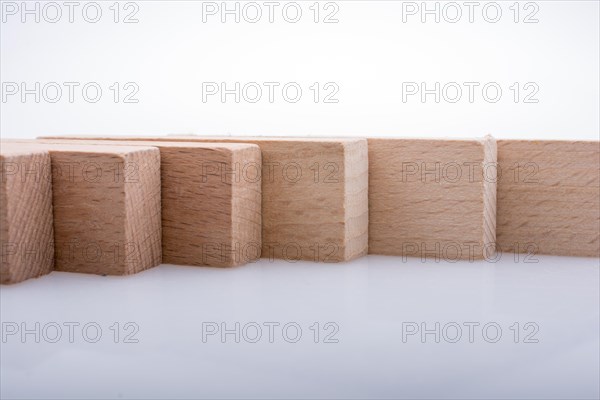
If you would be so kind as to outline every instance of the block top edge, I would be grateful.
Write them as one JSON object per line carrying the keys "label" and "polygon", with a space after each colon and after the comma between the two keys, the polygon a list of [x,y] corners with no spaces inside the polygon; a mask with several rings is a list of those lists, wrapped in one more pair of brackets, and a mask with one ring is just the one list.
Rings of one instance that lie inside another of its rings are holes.
{"label": "block top edge", "polygon": [[92,135],[64,135],[58,136],[41,136],[37,139],[44,140],[116,140],[147,141],[176,142],[193,142],[203,140],[207,140],[213,142],[223,141],[223,143],[255,141],[278,141],[301,142],[334,143],[349,143],[365,141],[367,137],[325,137],[314,137],[310,136],[304,137],[290,136],[292,137],[282,136],[246,136],[188,135],[145,136],[136,136],[116,135],[112,136]]}

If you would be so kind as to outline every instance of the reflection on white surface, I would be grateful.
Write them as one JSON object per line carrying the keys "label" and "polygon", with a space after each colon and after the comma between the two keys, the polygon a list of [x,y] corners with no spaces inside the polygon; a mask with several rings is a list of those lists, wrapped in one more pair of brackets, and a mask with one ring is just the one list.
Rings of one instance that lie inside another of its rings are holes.
{"label": "reflection on white surface", "polygon": [[[395,257],[371,256],[343,264],[290,263],[265,260],[239,268],[223,269],[164,265],[130,277],[105,277],[54,272],[48,276],[1,289],[2,350],[1,355],[1,398],[16,398],[450,398],[599,398],[599,259],[537,256],[538,263],[525,263],[506,253],[498,263],[439,262]],[[236,321],[239,325],[239,344],[236,340]],[[439,344],[436,340],[436,321],[439,325]],[[433,331],[421,337],[422,328]],[[221,328],[232,331],[221,337]],[[23,328],[32,331],[22,337]]]}

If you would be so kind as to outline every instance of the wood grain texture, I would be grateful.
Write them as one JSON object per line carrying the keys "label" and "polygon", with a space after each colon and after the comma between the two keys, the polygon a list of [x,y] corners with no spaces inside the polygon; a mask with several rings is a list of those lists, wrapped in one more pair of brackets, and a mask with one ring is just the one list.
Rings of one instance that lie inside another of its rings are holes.
{"label": "wood grain texture", "polygon": [[496,172],[496,146],[493,138],[487,137],[481,140],[419,139],[405,138],[391,139],[377,138],[369,139],[369,254],[413,256],[430,259],[454,260],[461,259],[481,259],[491,256],[495,250]]}
{"label": "wood grain texture", "polygon": [[600,257],[600,145],[598,141],[546,141],[524,140],[498,140],[498,161],[502,175],[498,182],[497,239],[499,248],[504,252],[596,257]]}
{"label": "wood grain texture", "polygon": [[0,280],[1,284],[12,284],[47,274],[52,271],[54,263],[54,243],[52,211],[51,169],[50,156],[47,151],[18,149],[2,145],[0,149],[0,243],[1,249]]}
{"label": "wood grain texture", "polygon": [[[337,262],[352,259],[366,254],[368,242],[368,162],[367,144],[366,139],[243,137],[169,136],[165,137],[121,137],[77,137],[78,139],[175,141],[182,142],[227,142],[250,143],[258,145],[262,153],[262,257],[284,259],[289,261],[306,260],[325,262]],[[53,138],[74,139],[68,137]]]}
{"label": "wood grain texture", "polygon": [[[204,265],[221,267],[236,266],[257,260],[261,253],[261,153],[259,147],[252,144],[230,143],[201,143],[87,140],[85,145],[127,145],[156,146],[160,151],[161,160],[162,214],[162,255],[164,263],[187,265]],[[38,140],[45,143],[83,143],[75,140],[50,140]]]}
{"label": "wood grain texture", "polygon": [[3,143],[3,147],[26,149],[42,149],[50,153],[52,172],[52,199],[54,219],[55,257],[55,270],[108,275],[123,275],[136,273],[161,263],[160,184],[160,153],[155,147],[127,146],[100,146],[59,144]]}

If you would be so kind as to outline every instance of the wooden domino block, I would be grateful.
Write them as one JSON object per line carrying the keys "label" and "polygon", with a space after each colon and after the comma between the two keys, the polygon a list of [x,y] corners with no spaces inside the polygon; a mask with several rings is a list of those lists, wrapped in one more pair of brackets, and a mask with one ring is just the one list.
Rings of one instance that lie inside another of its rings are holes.
{"label": "wooden domino block", "polygon": [[235,142],[256,144],[261,148],[262,156],[262,257],[284,259],[289,261],[304,260],[327,262],[336,262],[353,259],[367,253],[368,236],[368,174],[367,143],[365,139],[345,139],[238,137],[170,136],[146,138],[133,137],[121,138],[105,138],[79,137],[79,139],[140,140],[190,142]]}
{"label": "wooden domino block", "polygon": [[505,252],[596,257],[600,257],[600,143],[595,141],[498,140],[498,159],[501,175],[498,184],[497,241],[499,249]]}
{"label": "wooden domino block", "polygon": [[487,137],[480,140],[447,140],[400,138],[396,139],[375,138],[369,140],[369,253],[374,254],[412,256],[430,259],[454,260],[463,259],[481,259],[494,254],[496,197],[496,150],[494,138]]}
{"label": "wooden domino block", "polygon": [[0,174],[0,243],[1,247],[0,282],[4,284],[10,284],[47,274],[53,270],[54,251],[50,154],[46,151],[12,148],[2,145],[0,149],[1,170]]}
{"label": "wooden domino block", "polygon": [[[163,263],[187,265],[204,265],[222,267],[241,265],[259,259],[261,252],[261,155],[259,147],[251,144],[233,143],[201,143],[87,140],[86,145],[130,145],[155,146],[160,150],[161,162],[162,209],[162,251]],[[83,143],[75,140],[39,140],[45,143]]]}
{"label": "wooden domino block", "polygon": [[55,255],[54,270],[109,275],[122,275],[135,273],[157,265],[161,263],[160,188],[160,155],[158,149],[152,147],[130,146],[104,146],[53,144],[5,143],[1,147],[12,149],[42,149],[50,154],[52,174],[52,199],[54,223]]}

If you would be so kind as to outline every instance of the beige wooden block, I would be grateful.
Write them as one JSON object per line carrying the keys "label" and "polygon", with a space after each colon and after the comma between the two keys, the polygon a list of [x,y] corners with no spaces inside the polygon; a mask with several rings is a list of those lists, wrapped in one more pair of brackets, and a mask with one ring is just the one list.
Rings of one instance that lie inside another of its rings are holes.
{"label": "beige wooden block", "polygon": [[337,262],[352,259],[366,254],[368,237],[368,174],[367,143],[365,139],[343,139],[244,137],[169,136],[146,138],[133,137],[121,138],[107,138],[77,137],[81,139],[106,139],[199,142],[237,142],[257,144],[262,152],[262,257],[284,259],[289,261],[304,260],[327,262]]}
{"label": "beige wooden block", "polygon": [[54,250],[50,156],[47,151],[10,148],[2,144],[0,151],[0,241],[1,248],[0,281],[3,284],[10,284],[47,274],[52,271],[54,262]]}
{"label": "beige wooden block", "polygon": [[501,175],[498,184],[497,241],[499,249],[505,252],[600,257],[600,143],[596,141],[498,140],[498,159]]}
{"label": "beige wooden block", "polygon": [[114,275],[132,274],[160,264],[161,260],[160,193],[160,155],[158,149],[152,147],[130,146],[100,146],[59,144],[9,143],[3,142],[2,147],[21,149],[42,149],[49,152],[52,166],[52,199],[54,219],[55,269],[61,271]]}
{"label": "beige wooden block", "polygon": [[[162,209],[162,251],[163,263],[188,265],[235,266],[258,260],[261,252],[261,155],[259,147],[253,144],[231,143],[201,143],[87,140],[85,145],[132,145],[155,146],[160,150],[161,162]],[[45,143],[82,143],[81,140],[38,140]]]}
{"label": "beige wooden block", "polygon": [[496,185],[496,150],[494,138],[488,137],[483,139],[463,140],[446,139],[380,138],[369,139],[369,254],[414,256],[429,259],[451,260],[464,259],[480,259],[491,256],[494,252],[495,233]]}

